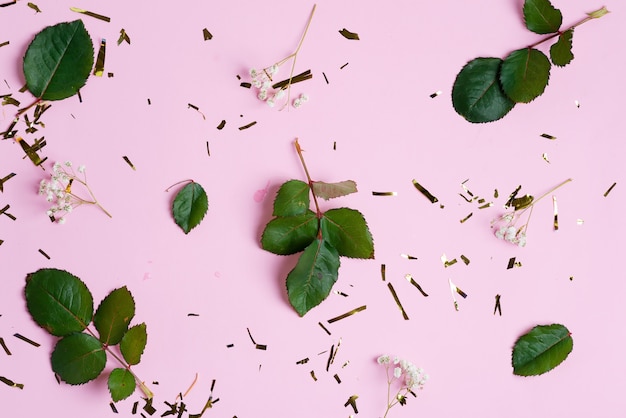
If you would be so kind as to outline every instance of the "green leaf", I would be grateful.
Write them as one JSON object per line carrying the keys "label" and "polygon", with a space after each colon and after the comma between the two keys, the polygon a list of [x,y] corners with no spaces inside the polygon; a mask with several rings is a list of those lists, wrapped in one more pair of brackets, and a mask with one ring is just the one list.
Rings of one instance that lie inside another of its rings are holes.
{"label": "green leaf", "polygon": [[549,0],[525,0],[523,8],[523,13],[526,26],[531,31],[540,34],[548,34],[557,32],[559,30],[562,23],[562,13],[552,5]]}
{"label": "green leaf", "polygon": [[336,249],[325,240],[316,239],[306,248],[300,257],[295,267],[287,276],[287,290],[290,303],[298,313],[301,316],[305,315],[308,311],[322,302],[329,294],[338,277],[338,271],[340,264],[339,255]]}
{"label": "green leaf", "polygon": [[135,365],[139,363],[147,342],[146,323],[141,323],[143,324],[136,325],[130,328],[124,335],[120,343],[120,350],[125,360],[131,365]]}
{"label": "green leaf", "polygon": [[374,252],[373,239],[368,227],[365,219],[359,211],[347,208],[330,209],[323,214],[321,221],[322,235],[332,246],[336,248],[340,256],[355,258],[370,259],[374,258]]}
{"label": "green leaf", "polygon": [[172,210],[174,219],[177,225],[187,234],[201,222],[208,210],[208,201],[206,193],[200,184],[192,181],[181,189],[177,194],[173,202]]}
{"label": "green leaf", "polygon": [[509,96],[513,101],[520,103],[529,103],[544,92],[545,88],[548,84],[551,65],[549,60],[544,53],[536,49],[530,48],[522,48],[511,53],[503,62],[500,72],[500,81],[505,94]]}
{"label": "green leaf", "polygon": [[455,111],[469,122],[476,123],[492,122],[502,118],[516,105],[503,91],[499,82],[498,76],[502,60],[498,58],[476,58],[466,64],[456,77],[452,92],[452,100]]}
{"label": "green leaf", "polygon": [[559,36],[558,41],[551,46],[550,51],[550,57],[554,65],[562,67],[570,63],[574,58],[572,51],[573,28],[564,32]]}
{"label": "green leaf", "polygon": [[35,322],[55,336],[63,336],[84,330],[91,321],[93,314],[93,298],[87,287],[80,279],[66,271],[55,269],[41,269],[33,273],[28,274],[26,278],[25,295],[28,309]]}
{"label": "green leaf", "polygon": [[135,304],[132,296],[125,285],[124,287],[113,290],[100,304],[94,316],[94,324],[99,334],[100,341],[107,345],[115,345],[119,343],[126,332],[129,324],[135,314]]}
{"label": "green leaf", "polygon": [[273,215],[282,217],[300,215],[305,214],[310,205],[309,188],[308,184],[299,180],[290,180],[283,184],[278,191],[274,204],[274,208]]}
{"label": "green leaf", "polygon": [[573,342],[570,331],[564,326],[559,324],[553,324],[551,325],[540,325],[535,327],[529,332],[518,339],[513,349],[512,362],[514,370],[514,374],[522,376],[540,375],[549,371],[556,367],[566,359],[573,348]]}
{"label": "green leaf", "polygon": [[83,384],[98,377],[104,368],[106,363],[106,355],[101,343],[97,339],[90,335],[82,333],[74,333],[59,340],[56,345],[51,357],[52,370],[64,381],[72,385]]}
{"label": "green leaf", "polygon": [[329,183],[318,181],[314,181],[312,184],[313,193],[318,197],[328,200],[334,198],[341,197],[353,193],[358,192],[357,187],[355,182],[351,180],[339,182],[333,183]]}
{"label": "green leaf", "polygon": [[28,89],[35,96],[44,100],[60,100],[75,95],[80,88],[84,86],[94,63],[94,51],[92,41],[81,20],[77,20],[67,23],[61,23],[44,29],[36,35],[25,53],[23,64],[23,69]]}
{"label": "green leaf", "polygon": [[318,219],[314,212],[309,210],[303,215],[275,218],[268,223],[263,233],[261,240],[262,248],[275,254],[282,255],[287,255],[296,253],[301,251],[309,245],[316,237],[318,233]]}
{"label": "green leaf", "polygon": [[113,401],[116,402],[128,398],[135,391],[136,385],[135,379],[129,370],[120,368],[116,368],[111,371],[108,380],[108,388]]}

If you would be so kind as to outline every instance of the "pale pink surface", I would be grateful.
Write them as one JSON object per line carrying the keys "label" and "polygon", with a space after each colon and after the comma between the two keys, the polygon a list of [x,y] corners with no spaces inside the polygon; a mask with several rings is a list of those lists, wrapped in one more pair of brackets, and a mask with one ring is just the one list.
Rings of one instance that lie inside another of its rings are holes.
{"label": "pale pink surface", "polygon": [[[622,1],[608,1],[610,15],[576,29],[573,64],[563,69],[554,68],[545,94],[530,105],[518,105],[503,121],[484,125],[470,125],[454,112],[450,99],[452,83],[461,66],[476,56],[503,56],[540,38],[523,28],[519,0],[362,2],[320,0],[295,72],[311,68],[314,79],[294,86],[293,94],[307,93],[311,98],[302,108],[279,112],[257,100],[253,91],[239,87],[249,68],[267,66],[289,54],[296,45],[313,3],[286,1],[93,2],[39,1],[39,15],[22,2],[0,10],[0,41],[11,40],[0,53],[1,94],[11,93],[25,104],[33,98],[16,92],[24,83],[20,61],[33,35],[48,25],[80,18],[69,7],[81,7],[112,17],[111,24],[81,16],[94,41],[108,39],[105,72],[114,72],[114,78],[89,78],[80,103],[76,97],[55,103],[45,116],[46,157],[86,165],[92,188],[113,217],[109,219],[95,208],[79,208],[63,226],[49,223],[45,200],[35,193],[44,173],[24,159],[20,147],[8,141],[1,143],[0,176],[15,172],[0,199],[18,219],[0,218],[2,278],[0,333],[14,355],[0,354],[0,374],[26,385],[23,391],[0,385],[4,416],[112,417],[105,376],[80,387],[57,385],[48,361],[55,341],[31,321],[23,297],[25,275],[45,266],[65,269],[84,279],[98,302],[112,289],[126,284],[137,301],[136,322],[146,321],[149,334],[147,350],[136,372],[151,385],[159,413],[199,375],[198,382],[185,401],[193,414],[204,407],[213,378],[219,403],[204,416],[239,417],[347,417],[354,412],[343,403],[356,394],[360,417],[381,417],[386,406],[384,371],[374,360],[382,353],[397,354],[423,367],[432,377],[418,398],[392,410],[389,417],[449,416],[512,417],[585,416],[618,417],[624,414],[624,275],[622,270],[624,188],[623,101],[625,94],[621,37],[626,9]],[[263,252],[258,243],[279,184],[304,175],[291,143],[299,136],[312,175],[323,181],[356,180],[360,193],[323,204],[327,208],[345,205],[363,211],[375,239],[376,260],[343,260],[335,289],[350,296],[334,295],[301,319],[287,303],[283,280],[297,259]],[[563,323],[573,332],[574,350],[563,364],[543,377],[514,377],[509,359],[514,341],[536,324]],[[561,229],[552,231],[552,202],[547,198],[536,206],[525,249],[496,240],[490,227],[510,192],[521,183],[525,192],[539,195],[570,176],[575,180],[557,192]],[[169,208],[175,192],[164,192],[172,183],[192,177],[207,189],[210,209],[202,224],[186,236],[172,221]],[[554,1],[569,25],[603,4],[579,0]],[[471,192],[497,204],[482,211],[458,197],[465,179]],[[404,321],[379,273],[382,262],[411,320]],[[455,312],[447,282],[450,278],[469,295]],[[437,196],[444,209],[427,201],[410,183],[415,178]],[[444,253],[451,259],[464,254],[472,261],[444,269],[439,257]],[[326,320],[362,305],[368,309],[329,326]],[[403,277],[409,272],[430,296],[424,299]],[[128,416],[138,393],[117,405],[121,416]],[[327,352],[342,339],[335,363],[326,371]],[[16,331],[43,344],[36,349],[12,337]],[[10,123],[15,108],[1,108],[1,130]],[[361,41],[348,41],[337,32],[344,27],[360,34]],[[494,295],[502,294],[502,316],[493,316]],[[132,45],[114,43],[123,27],[132,39]],[[256,350],[246,333],[248,327],[259,344],[267,344],[267,351]],[[371,191],[397,191],[397,197],[374,197]],[[522,262],[522,268],[505,269],[511,256]],[[201,37],[204,26],[215,36],[210,42]],[[126,154],[138,169],[134,172],[121,158]],[[259,122],[247,131],[236,129],[252,121]],[[602,195],[614,181],[618,184],[607,198]],[[544,132],[558,137],[553,142],[539,136]],[[324,322],[333,335],[328,336],[317,323]],[[419,258],[411,261],[399,257],[404,252]],[[223,118],[228,123],[222,131],[215,128]],[[207,120],[188,106],[197,105]]]}

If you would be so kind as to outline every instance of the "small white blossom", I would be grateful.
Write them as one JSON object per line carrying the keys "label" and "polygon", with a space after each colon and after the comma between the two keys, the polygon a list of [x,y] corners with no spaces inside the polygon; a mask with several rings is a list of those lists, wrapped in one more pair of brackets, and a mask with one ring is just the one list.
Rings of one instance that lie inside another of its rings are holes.
{"label": "small white blossom", "polygon": [[380,364],[389,364],[390,360],[390,359],[389,355],[380,355],[382,356],[378,357],[377,362]]}
{"label": "small white blossom", "polygon": [[399,367],[395,367],[394,370],[394,377],[399,379],[402,374],[402,369]]}

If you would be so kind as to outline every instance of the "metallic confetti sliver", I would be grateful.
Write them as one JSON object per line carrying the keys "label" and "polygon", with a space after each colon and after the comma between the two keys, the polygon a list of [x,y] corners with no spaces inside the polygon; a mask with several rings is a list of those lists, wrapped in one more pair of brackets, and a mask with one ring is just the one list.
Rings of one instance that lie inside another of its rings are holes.
{"label": "metallic confetti sliver", "polygon": [[434,196],[414,179],[413,178],[412,182],[415,188],[423,194],[431,203],[435,203],[439,200]]}
{"label": "metallic confetti sliver", "polygon": [[409,318],[401,303],[393,286],[391,283],[388,283],[388,287],[392,295],[392,296],[401,312],[403,317],[405,320],[409,320]]}
{"label": "metallic confetti sliver", "polygon": [[330,324],[346,318],[357,313],[362,311],[366,309],[366,305],[364,305],[350,311],[336,317],[332,318],[327,321]]}

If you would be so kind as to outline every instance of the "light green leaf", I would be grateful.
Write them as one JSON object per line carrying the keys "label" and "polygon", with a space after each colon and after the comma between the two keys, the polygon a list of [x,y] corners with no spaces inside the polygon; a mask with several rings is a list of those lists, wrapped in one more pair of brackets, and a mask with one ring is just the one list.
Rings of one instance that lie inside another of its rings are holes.
{"label": "light green leaf", "polygon": [[100,304],[94,316],[94,324],[99,334],[100,341],[107,345],[115,345],[119,343],[128,329],[128,326],[135,314],[135,304],[132,296],[126,286],[112,291]]}
{"label": "light green leaf", "polygon": [[545,88],[548,84],[550,73],[551,63],[544,53],[536,49],[530,48],[522,48],[511,53],[503,62],[500,72],[500,81],[505,94],[509,96],[513,101],[520,103],[529,103],[544,92]]}
{"label": "light green leaf", "polygon": [[36,35],[25,53],[23,64],[24,73],[28,89],[35,96],[44,100],[60,100],[76,94],[80,88],[84,86],[94,63],[94,51],[92,41],[81,20],[77,20],[67,23],[61,23],[44,29]]}
{"label": "light green leaf", "polygon": [[562,13],[551,4],[549,0],[525,0],[523,8],[523,13],[526,26],[531,31],[540,34],[548,34],[557,32],[559,30],[562,23]]}
{"label": "light green leaf", "polygon": [[535,327],[529,332],[518,339],[513,349],[512,362],[515,375],[525,376],[539,375],[549,371],[556,367],[566,359],[573,348],[573,340],[569,331],[565,326],[558,324],[540,326]]}
{"label": "light green leaf", "polygon": [[200,184],[192,181],[181,189],[177,194],[173,202],[172,210],[174,219],[177,225],[179,225],[186,235],[202,221],[208,210],[208,199],[205,191]]}
{"label": "light green leaf", "polygon": [[300,316],[304,316],[308,311],[322,302],[329,294],[338,277],[338,271],[340,264],[339,255],[336,249],[325,240],[315,239],[304,251],[300,257],[295,267],[287,276],[287,289],[289,300],[291,304]]}
{"label": "light green leaf", "polygon": [[131,365],[135,365],[139,363],[147,342],[147,338],[146,323],[141,323],[143,324],[136,325],[130,328],[124,335],[120,343],[120,350],[125,360]]}
{"label": "light green leaf", "polygon": [[135,391],[136,385],[135,379],[129,370],[120,368],[116,368],[111,371],[108,380],[108,388],[114,403],[127,398]]}
{"label": "light green leaf", "polygon": [[309,245],[317,236],[319,223],[316,214],[309,209],[305,214],[301,215],[285,217],[279,217],[272,220],[266,226],[261,239],[263,249],[279,255],[287,255],[296,253],[301,251]]}
{"label": "light green leaf", "polygon": [[333,183],[329,183],[318,181],[314,181],[312,184],[313,193],[318,197],[328,200],[334,198],[340,197],[357,192],[357,187],[355,182],[351,180],[339,182]]}
{"label": "light green leaf", "polygon": [[289,216],[302,215],[306,213],[310,206],[309,187],[307,183],[299,180],[290,180],[283,184],[278,191],[274,204],[274,208],[273,215],[282,217]]}
{"label": "light green leaf", "polygon": [[572,41],[574,29],[571,29],[564,32],[559,36],[558,41],[551,46],[550,51],[550,56],[553,64],[561,67],[565,66],[571,62],[574,58],[572,51]]}
{"label": "light green leaf", "polygon": [[98,377],[104,368],[106,363],[106,355],[101,343],[93,336],[82,333],[74,333],[59,340],[56,345],[51,357],[52,370],[64,381],[72,385],[83,384]]}
{"label": "light green leaf", "polygon": [[374,252],[373,239],[368,227],[365,219],[359,211],[347,208],[330,209],[323,214],[321,221],[322,235],[338,252],[340,256],[355,258],[370,259],[374,258]]}
{"label": "light green leaf", "polygon": [[476,58],[466,64],[456,77],[452,92],[452,100],[455,111],[469,122],[476,123],[492,122],[503,118],[516,104],[503,92],[499,82],[498,76],[502,60],[498,58]]}
{"label": "light green leaf", "polygon": [[36,272],[28,274],[26,278],[25,295],[28,309],[35,322],[55,336],[63,336],[84,330],[91,321],[93,314],[93,298],[87,287],[80,279],[66,271],[55,269],[41,269]]}

